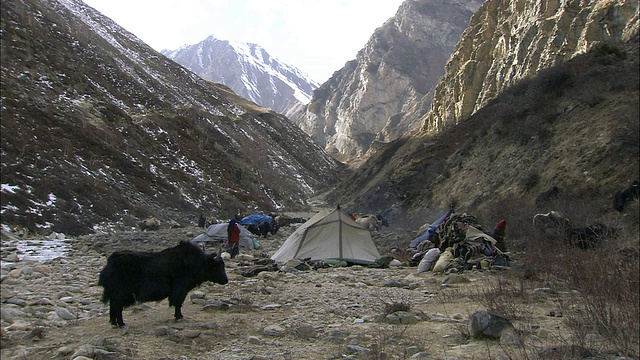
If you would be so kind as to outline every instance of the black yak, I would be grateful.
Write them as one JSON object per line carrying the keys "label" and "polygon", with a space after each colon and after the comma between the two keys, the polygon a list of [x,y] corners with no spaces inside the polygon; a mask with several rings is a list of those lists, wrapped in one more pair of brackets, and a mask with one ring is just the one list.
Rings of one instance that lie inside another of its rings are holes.
{"label": "black yak", "polygon": [[247,230],[258,237],[263,236],[265,239],[268,235],[270,233],[274,235],[276,234],[279,228],[275,221],[269,222],[263,221],[257,224],[251,224],[247,225]]}
{"label": "black yak", "polygon": [[639,184],[640,184],[638,180],[634,180],[630,185],[630,186],[622,190],[617,191],[614,195],[614,209],[620,212],[624,210],[625,205],[629,202],[633,201],[634,199],[638,199],[639,195]]}
{"label": "black yak", "polygon": [[190,242],[182,241],[177,246],[158,252],[116,251],[108,257],[107,265],[101,271],[99,277],[99,284],[105,289],[101,300],[105,303],[110,302],[110,323],[121,327],[125,325],[122,315],[123,308],[139,303],[151,301],[158,301],[168,298],[170,306],[175,306],[175,320],[183,318],[181,307],[189,291],[205,281],[211,281],[223,285],[228,283],[224,262],[217,254],[205,254],[201,248]]}
{"label": "black yak", "polygon": [[271,228],[271,227],[270,223],[266,221],[263,221],[257,224],[258,232],[257,236],[262,236],[265,238],[266,238]]}
{"label": "black yak", "polygon": [[552,187],[546,191],[539,194],[536,198],[535,203],[536,201],[536,206],[540,207],[542,206],[551,200],[556,199],[558,199],[560,195],[560,189],[556,186]]}
{"label": "black yak", "polygon": [[273,218],[273,223],[274,223],[279,227],[289,226],[294,223],[303,223],[307,221],[308,219],[303,218],[299,217],[290,217],[287,215],[282,214],[284,215],[278,215]]}
{"label": "black yak", "polygon": [[605,240],[616,236],[616,229],[608,227],[600,223],[596,223],[587,227],[577,228],[570,228],[567,232],[567,238],[570,245],[575,246],[583,250],[595,248]]}

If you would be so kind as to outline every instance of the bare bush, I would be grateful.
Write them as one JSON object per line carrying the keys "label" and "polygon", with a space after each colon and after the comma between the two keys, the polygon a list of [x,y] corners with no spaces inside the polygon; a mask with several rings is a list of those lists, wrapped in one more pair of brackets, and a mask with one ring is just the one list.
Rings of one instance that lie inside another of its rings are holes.
{"label": "bare bush", "polygon": [[[594,334],[608,340],[604,346],[605,350],[615,352],[627,356],[639,356],[638,346],[639,322],[639,285],[638,276],[639,272],[637,250],[630,255],[610,248],[604,251],[594,252],[583,252],[567,263],[566,273],[572,287],[579,291],[582,296],[581,309],[583,314],[573,317],[569,317],[568,324],[575,334],[578,340],[584,342],[588,334]],[[628,248],[623,251],[633,251]]]}
{"label": "bare bush", "polygon": [[[518,252],[517,261],[532,266],[545,284],[569,288],[579,295],[562,306],[568,309],[581,308],[580,313],[565,317],[567,325],[574,334],[571,340],[583,346],[588,346],[584,339],[593,339],[595,334],[607,340],[606,350],[637,356],[638,335],[638,226],[636,208],[632,207],[628,216],[611,214],[604,203],[608,200],[582,192],[556,201],[548,205],[554,209],[559,210],[569,217],[575,226],[583,226],[597,222],[602,222],[617,229],[618,238],[606,241],[594,251],[584,251],[568,246],[562,237],[555,239],[548,238],[534,229],[530,220],[535,211],[519,199],[514,197],[500,199],[482,210],[481,218],[494,220],[505,216],[507,220],[507,243],[511,251]],[[483,290],[480,298],[486,308],[508,318],[527,317],[523,308],[528,300],[524,281],[519,284],[497,281],[492,288]],[[591,194],[597,193],[595,188]]]}
{"label": "bare bush", "polygon": [[517,283],[498,278],[494,281],[493,286],[488,287],[480,290],[479,297],[489,312],[511,320],[525,320],[531,318],[529,293],[526,289],[524,279],[520,279]]}
{"label": "bare bush", "polygon": [[[570,219],[573,226],[583,226],[598,222],[602,222],[616,229],[617,238],[603,239],[597,248],[585,251],[571,246],[563,238],[551,239],[541,235],[531,225],[531,208],[513,199],[506,199],[485,210],[485,217],[497,214],[510,214],[507,238],[517,238],[522,240],[516,242],[519,253],[518,261],[529,264],[535,268],[543,282],[569,290],[571,295],[560,304],[565,314],[565,324],[571,335],[567,342],[602,353],[610,353],[634,357],[639,356],[639,271],[637,206],[632,206],[627,215],[613,214],[608,211],[603,199],[585,194],[576,194],[553,203],[554,208],[560,211]],[[487,309],[513,319],[526,317],[527,292],[523,281],[518,284],[497,281],[492,288],[483,290],[481,297]]]}
{"label": "bare bush", "polygon": [[409,312],[411,309],[411,304],[409,300],[402,293],[398,294],[392,293],[388,293],[377,296],[383,305],[383,311],[379,318],[379,319],[383,319],[387,316],[396,312],[401,311]]}

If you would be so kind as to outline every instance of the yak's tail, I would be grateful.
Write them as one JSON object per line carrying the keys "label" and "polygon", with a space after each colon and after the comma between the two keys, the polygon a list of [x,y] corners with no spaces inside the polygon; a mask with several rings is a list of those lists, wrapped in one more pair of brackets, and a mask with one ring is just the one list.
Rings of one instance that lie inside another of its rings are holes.
{"label": "yak's tail", "polygon": [[106,289],[103,293],[103,294],[101,298],[102,303],[107,304],[109,301],[110,297],[107,292]]}
{"label": "yak's tail", "polygon": [[105,271],[106,265],[102,270],[99,275],[98,284],[99,286],[103,286],[104,289],[101,301],[105,304],[109,303],[110,295],[105,285],[105,278],[106,276]]}

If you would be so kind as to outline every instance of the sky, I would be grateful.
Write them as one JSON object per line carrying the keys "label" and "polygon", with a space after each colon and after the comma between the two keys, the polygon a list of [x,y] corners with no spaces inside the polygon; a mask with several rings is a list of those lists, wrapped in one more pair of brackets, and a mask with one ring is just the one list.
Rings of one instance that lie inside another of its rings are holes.
{"label": "sky", "polygon": [[403,0],[82,0],[87,4],[108,17],[158,51],[176,49],[183,45],[194,45],[212,35],[218,39],[254,43],[261,46],[272,56],[301,70],[319,83],[325,82],[336,71],[342,68],[346,62],[355,59],[357,52],[362,49],[375,30],[396,13]]}

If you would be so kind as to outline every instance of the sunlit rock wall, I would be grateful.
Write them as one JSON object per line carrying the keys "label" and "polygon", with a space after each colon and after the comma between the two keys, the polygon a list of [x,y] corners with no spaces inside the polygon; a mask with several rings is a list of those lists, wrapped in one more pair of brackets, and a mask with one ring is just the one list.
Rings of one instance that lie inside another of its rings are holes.
{"label": "sunlit rock wall", "polygon": [[465,31],[453,55],[446,65],[446,75],[436,87],[429,112],[422,120],[422,130],[437,131],[450,124],[454,124],[468,117],[484,105],[503,89],[519,80],[540,70],[568,60],[601,42],[638,38],[638,0],[565,1],[553,0],[487,0],[472,18],[469,28]]}

